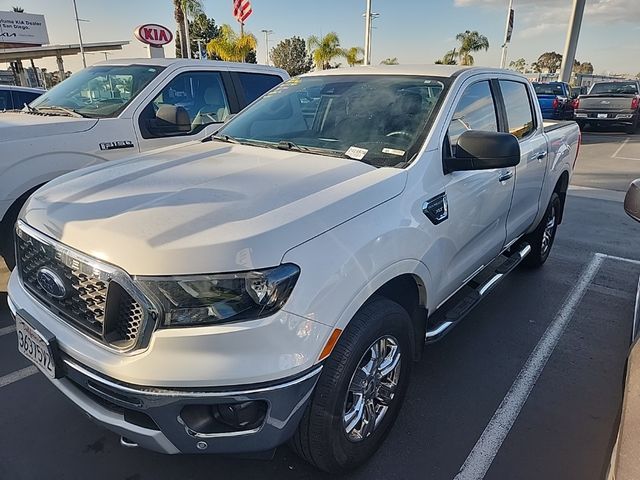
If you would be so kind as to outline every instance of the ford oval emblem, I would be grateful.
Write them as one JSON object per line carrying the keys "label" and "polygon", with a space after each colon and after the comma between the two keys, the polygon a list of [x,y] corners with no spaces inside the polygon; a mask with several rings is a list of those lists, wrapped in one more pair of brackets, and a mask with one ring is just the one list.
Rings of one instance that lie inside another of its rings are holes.
{"label": "ford oval emblem", "polygon": [[57,272],[47,267],[41,267],[37,273],[37,281],[41,288],[50,296],[56,299],[61,300],[67,297],[68,293],[67,289],[63,280]]}

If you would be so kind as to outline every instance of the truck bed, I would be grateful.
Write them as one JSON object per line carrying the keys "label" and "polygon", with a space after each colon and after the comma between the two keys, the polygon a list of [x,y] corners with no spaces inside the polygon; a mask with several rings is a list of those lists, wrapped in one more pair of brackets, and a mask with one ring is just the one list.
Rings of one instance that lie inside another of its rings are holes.
{"label": "truck bed", "polygon": [[563,121],[557,120],[545,120],[543,123],[544,132],[549,133],[556,130],[564,127],[576,123],[572,120],[567,120]]}

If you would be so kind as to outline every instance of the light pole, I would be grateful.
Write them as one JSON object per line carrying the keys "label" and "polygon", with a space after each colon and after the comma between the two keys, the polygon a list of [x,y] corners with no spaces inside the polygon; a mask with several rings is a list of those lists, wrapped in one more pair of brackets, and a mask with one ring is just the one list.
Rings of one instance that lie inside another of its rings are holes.
{"label": "light pole", "polygon": [[571,78],[572,68],[574,63],[577,46],[586,0],[574,0],[572,13],[568,29],[564,53],[561,67],[559,75],[559,81],[568,83]]}
{"label": "light pole", "polygon": [[507,47],[510,41],[513,27],[514,15],[512,7],[513,5],[513,0],[509,0],[509,4],[505,29],[505,36],[504,43],[502,46],[502,55],[501,59],[500,68],[506,68],[507,54]]}
{"label": "light pole", "polygon": [[266,53],[265,55],[266,59],[266,65],[270,65],[269,44],[269,35],[274,34],[273,30],[263,29],[264,30],[260,30],[264,33],[265,37]]}
{"label": "light pole", "polygon": [[72,0],[73,2],[75,17],[77,28],[79,39],[80,52],[82,57],[83,65],[84,68],[86,68],[86,60],[84,51],[84,47],[82,37],[80,25],[80,20],[78,17],[78,13],[77,9],[76,0]]}
{"label": "light pole", "polygon": [[370,47],[371,27],[372,19],[371,12],[372,0],[367,0],[366,10],[365,17],[365,37],[364,56],[364,65],[370,65]]}

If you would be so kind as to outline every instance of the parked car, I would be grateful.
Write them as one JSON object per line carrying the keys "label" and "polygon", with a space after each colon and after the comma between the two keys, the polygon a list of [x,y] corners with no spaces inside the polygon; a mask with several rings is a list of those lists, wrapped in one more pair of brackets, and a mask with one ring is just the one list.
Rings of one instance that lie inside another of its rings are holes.
{"label": "parked car", "polygon": [[14,265],[12,231],[19,210],[30,194],[43,184],[70,171],[162,147],[201,139],[215,131],[226,119],[287,78],[287,73],[279,69],[252,64],[172,59],[128,59],[103,62],[78,72],[40,97],[22,112],[0,112],[0,145],[4,153],[0,158],[0,252],[11,269]]}
{"label": "parked car", "polygon": [[573,106],[572,93],[571,88],[568,83],[562,82],[551,82],[547,83],[532,83],[542,112],[543,118],[548,119],[572,120],[574,115]]}
{"label": "parked car", "polygon": [[[121,435],[123,444],[169,453],[244,453],[270,450],[289,440],[295,452],[319,468],[334,473],[354,468],[375,453],[397,417],[409,381],[412,362],[420,358],[425,342],[440,339],[521,262],[536,268],[547,260],[563,215],[567,190],[579,146],[580,133],[575,122],[544,122],[529,81],[512,71],[452,66],[380,66],[321,71],[295,78],[275,88],[205,140],[69,174],[38,190],[23,208],[17,228],[18,265],[8,283],[9,304],[16,320],[20,351],[33,361],[66,396],[99,423]],[[309,90],[320,95],[314,117],[306,109]]]}
{"label": "parked car", "polygon": [[[626,366],[625,387],[619,428],[616,443],[613,450],[606,480],[634,480],[640,477],[640,465],[637,460],[640,453],[638,441],[640,433],[640,296],[640,281],[636,293],[635,309],[630,344],[630,351]],[[625,197],[624,208],[627,214],[636,221],[640,222],[640,179],[636,179],[630,186]]]}
{"label": "parked car", "polygon": [[0,112],[11,110],[20,110],[46,92],[46,89],[15,86],[5,85],[0,85]]}
{"label": "parked car", "polygon": [[633,133],[637,130],[640,112],[640,82],[636,80],[629,81],[599,82],[592,85],[587,95],[581,95],[574,101],[575,119],[582,129],[587,126],[598,127],[604,125],[621,125],[625,126],[627,133]]}

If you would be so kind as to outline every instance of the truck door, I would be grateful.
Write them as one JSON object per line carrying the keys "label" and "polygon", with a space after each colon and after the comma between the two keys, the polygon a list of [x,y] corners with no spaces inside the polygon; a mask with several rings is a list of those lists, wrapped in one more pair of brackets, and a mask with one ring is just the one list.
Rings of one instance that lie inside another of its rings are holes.
{"label": "truck door", "polygon": [[[506,220],[513,190],[513,168],[454,172],[444,175],[444,191],[448,206],[448,219],[440,225],[446,228],[441,229],[438,272],[440,290],[437,297],[442,300],[447,297],[463,284],[467,278],[498,255],[505,244],[506,232]],[[455,151],[459,136],[466,130],[500,131],[500,126],[494,86],[488,79],[466,85],[457,100],[457,104],[449,121],[448,131],[443,146],[443,155],[450,155]],[[432,269],[433,258],[424,260]]]}
{"label": "truck door", "polygon": [[506,115],[507,129],[519,139],[521,151],[521,160],[515,171],[515,187],[510,209],[507,220],[507,241],[511,241],[526,232],[534,221],[538,213],[540,197],[548,160],[547,143],[546,139],[542,132],[543,127],[536,114],[529,88],[524,82],[512,80],[499,80],[499,84]]}
{"label": "truck door", "polygon": [[189,71],[178,74],[145,104],[134,121],[141,151],[145,151],[157,148],[200,139],[204,136],[206,127],[216,124],[221,125],[231,113],[237,112],[237,101],[234,95],[230,95],[232,88],[226,72],[202,70],[204,71]]}

